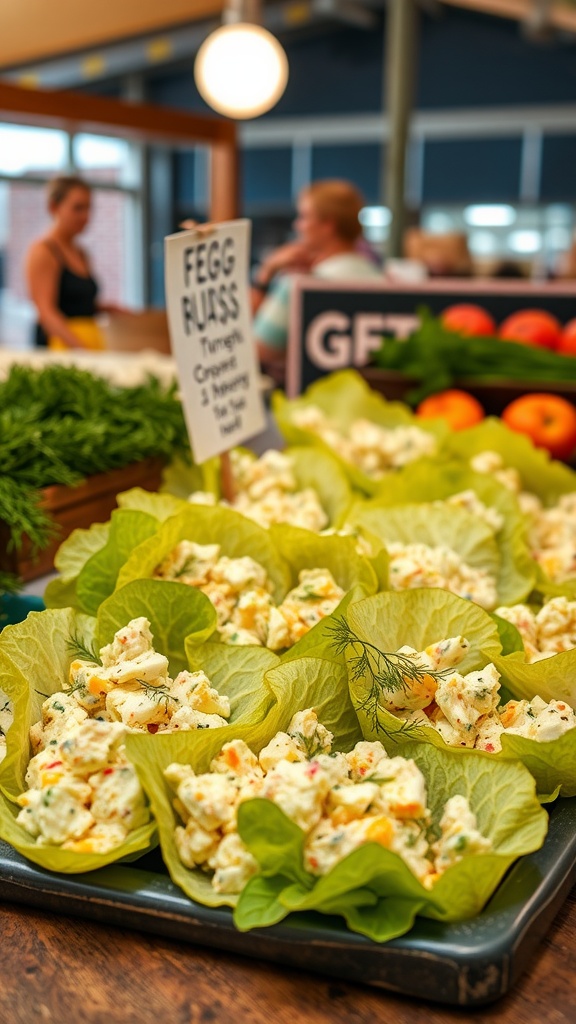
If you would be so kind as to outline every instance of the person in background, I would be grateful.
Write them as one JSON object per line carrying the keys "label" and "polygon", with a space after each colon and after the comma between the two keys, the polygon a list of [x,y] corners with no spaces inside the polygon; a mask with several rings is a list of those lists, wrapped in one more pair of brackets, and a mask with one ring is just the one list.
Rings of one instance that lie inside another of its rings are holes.
{"label": "person in background", "polygon": [[81,178],[74,176],[59,176],[50,183],[48,189],[48,206],[53,222],[46,234],[31,245],[26,257],[26,276],[29,293],[37,311],[37,323],[35,327],[35,345],[56,350],[69,349],[86,349],[97,350],[105,348],[105,340],[94,318],[101,312],[117,312],[119,307],[98,304],[99,285],[92,272],[88,256],[76,240],[89,223],[91,210],[91,189]]}
{"label": "person in background", "polygon": [[296,240],[278,248],[267,257],[257,270],[253,278],[252,301],[255,316],[254,331],[261,361],[268,365],[281,362],[284,356],[288,335],[290,298],[293,275],[305,273],[331,280],[375,279],[382,276],[382,271],[357,248],[362,233],[358,215],[365,203],[361,194],[352,183],[341,180],[326,180],[315,182],[301,191],[298,201],[295,224]]}
{"label": "person in background", "polygon": [[472,261],[468,246],[466,233],[456,232],[437,234],[424,231],[418,227],[411,227],[405,232],[403,243],[404,256],[408,259],[419,262],[425,266],[429,277],[468,277],[472,275]]}

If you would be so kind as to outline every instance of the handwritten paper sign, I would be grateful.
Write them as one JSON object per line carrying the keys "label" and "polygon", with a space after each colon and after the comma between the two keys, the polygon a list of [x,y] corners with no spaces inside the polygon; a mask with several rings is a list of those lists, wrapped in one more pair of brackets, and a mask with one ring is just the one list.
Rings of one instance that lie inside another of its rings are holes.
{"label": "handwritten paper sign", "polygon": [[265,416],[259,385],[259,371],[252,333],[248,284],[250,220],[239,220],[215,225],[206,225],[165,238],[165,271],[167,308],[172,348],[178,367],[184,410],[195,461],[200,463],[245,441],[265,429]]}

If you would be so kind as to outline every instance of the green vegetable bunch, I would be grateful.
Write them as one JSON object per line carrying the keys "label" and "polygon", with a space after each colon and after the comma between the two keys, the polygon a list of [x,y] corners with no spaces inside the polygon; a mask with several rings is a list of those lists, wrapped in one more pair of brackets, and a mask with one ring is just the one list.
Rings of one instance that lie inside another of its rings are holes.
{"label": "green vegetable bunch", "polygon": [[[179,451],[189,458],[188,440],[181,405],[176,395],[176,384],[166,387],[153,377],[139,387],[119,388],[86,371],[60,366],[49,367],[39,372],[16,365],[0,388],[0,520],[8,526],[9,550],[20,549],[25,534],[29,537],[34,554],[48,545],[56,527],[41,505],[40,489],[55,484],[76,485],[87,475],[122,467],[150,457],[169,457]],[[2,585],[6,588],[16,582],[3,573]]]}
{"label": "green vegetable bunch", "polygon": [[374,353],[373,360],[378,368],[397,371],[419,380],[421,384],[406,395],[407,402],[415,405],[429,395],[453,386],[455,381],[462,378],[482,380],[508,379],[539,382],[576,382],[576,359],[539,348],[502,340],[492,337],[466,337],[448,330],[424,308],[419,311],[421,325],[405,342],[399,343],[395,339],[385,338],[380,349]]}

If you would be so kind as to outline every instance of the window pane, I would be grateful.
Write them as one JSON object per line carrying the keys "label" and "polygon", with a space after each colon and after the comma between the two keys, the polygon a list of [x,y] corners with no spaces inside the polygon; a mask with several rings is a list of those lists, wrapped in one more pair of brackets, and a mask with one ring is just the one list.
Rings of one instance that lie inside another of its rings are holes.
{"label": "window pane", "polygon": [[10,347],[25,348],[32,344],[33,325],[35,320],[35,310],[28,298],[24,276],[24,262],[27,249],[31,242],[45,231],[49,222],[46,206],[45,190],[42,186],[23,183],[0,181],[0,344]]}
{"label": "window pane", "polygon": [[92,198],[92,213],[89,227],[80,239],[80,243],[87,251],[93,271],[100,285],[99,301],[124,304],[130,301],[128,282],[127,261],[130,255],[134,263],[138,257],[134,251],[128,252],[133,233],[126,230],[130,209],[131,197],[117,191],[100,191],[95,189]]}
{"label": "window pane", "polygon": [[14,175],[22,175],[30,173],[51,175],[66,168],[67,164],[67,134],[57,130],[29,127],[7,124],[0,124],[0,173]]}
{"label": "window pane", "polygon": [[380,194],[381,165],[383,152],[381,145],[374,143],[358,143],[354,144],[339,144],[319,145],[314,147],[312,158],[312,179],[339,178],[350,180],[359,188],[368,204],[378,203]]}
{"label": "window pane", "polygon": [[87,178],[93,181],[128,185],[132,183],[133,176],[130,144],[122,139],[81,133],[75,136],[73,142],[73,153],[75,166]]}
{"label": "window pane", "polygon": [[[27,295],[24,268],[26,252],[31,242],[46,232],[50,222],[45,206],[45,191],[42,186],[23,182],[0,181],[0,345],[13,348],[25,348],[31,346],[36,313]],[[96,189],[93,193],[93,212],[89,228],[79,239],[79,243],[87,252],[92,268],[101,288],[99,301],[131,305],[138,303],[140,268],[137,246],[132,243],[137,237],[135,226],[136,199],[129,194],[113,191],[100,191]]]}

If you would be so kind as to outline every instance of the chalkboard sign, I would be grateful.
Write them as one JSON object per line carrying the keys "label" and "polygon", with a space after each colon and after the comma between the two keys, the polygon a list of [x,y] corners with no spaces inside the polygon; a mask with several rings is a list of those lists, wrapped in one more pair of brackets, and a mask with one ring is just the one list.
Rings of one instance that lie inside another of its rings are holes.
{"label": "chalkboard sign", "polygon": [[295,279],[291,300],[290,331],[287,351],[286,388],[289,397],[296,397],[315,380],[338,369],[366,366],[372,352],[379,348],[383,336],[406,337],[417,325],[417,310],[424,305],[436,316],[451,304],[468,302],[480,304],[499,322],[514,312],[529,308],[545,309],[564,323],[576,317],[576,283],[537,283],[518,281],[445,279],[404,285],[387,281],[333,282],[308,277]]}

